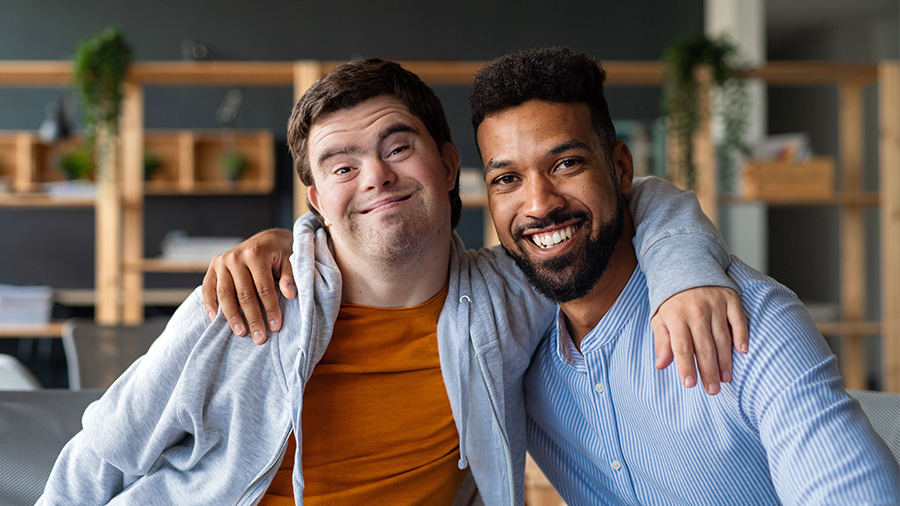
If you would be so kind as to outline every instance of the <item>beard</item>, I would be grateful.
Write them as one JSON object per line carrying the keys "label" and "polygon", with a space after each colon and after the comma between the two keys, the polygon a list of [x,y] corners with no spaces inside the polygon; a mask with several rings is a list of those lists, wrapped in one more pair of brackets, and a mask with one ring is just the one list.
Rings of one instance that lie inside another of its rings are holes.
{"label": "beard", "polygon": [[[617,192],[616,213],[610,220],[602,224],[596,236],[589,230],[587,238],[582,238],[575,248],[564,254],[545,260],[539,260],[528,257],[524,246],[517,246],[515,252],[503,246],[507,255],[511,257],[526,276],[532,285],[543,295],[554,303],[565,303],[585,296],[594,288],[606,269],[622,232],[624,224],[623,206],[625,201],[621,193]],[[522,235],[521,230],[546,228],[564,223],[574,218],[583,219],[583,227],[587,227],[591,222],[590,216],[584,210],[575,212],[555,214],[543,220],[537,220],[520,227],[514,235],[516,244],[532,240]]]}

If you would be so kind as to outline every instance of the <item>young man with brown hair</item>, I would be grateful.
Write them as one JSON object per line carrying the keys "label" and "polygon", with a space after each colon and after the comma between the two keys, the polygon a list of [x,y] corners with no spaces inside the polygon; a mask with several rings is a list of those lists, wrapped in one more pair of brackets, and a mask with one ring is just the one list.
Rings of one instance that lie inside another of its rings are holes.
{"label": "young man with brown hair", "polygon": [[[295,162],[309,186],[309,202],[317,212],[300,218],[295,226],[290,264],[296,280],[296,299],[279,301],[284,323],[264,347],[233,336],[223,315],[208,319],[198,290],[180,308],[159,340],[84,415],[84,430],[62,451],[40,504],[155,503],[188,504],[449,504],[473,499],[463,483],[469,466],[486,505],[522,504],[525,443],[523,376],[541,336],[554,319],[555,306],[535,292],[512,262],[499,248],[468,252],[453,231],[458,211],[458,156],[438,100],[418,78],[394,63],[370,59],[342,65],[313,85],[295,107],[288,130]],[[714,266],[712,274],[695,276],[693,284],[722,284],[727,257],[713,228],[694,225],[702,216],[692,198],[676,192],[665,198],[644,196],[631,204],[648,217],[639,225],[638,249],[664,248],[672,254],[665,265],[645,266],[648,271],[685,266],[678,252]],[[744,322],[733,291],[709,288],[684,296],[703,307],[730,314],[740,344]],[[715,355],[708,319],[699,324],[698,353],[704,361]],[[662,194],[673,190],[650,181],[646,193]],[[661,301],[685,286],[661,288]]]}

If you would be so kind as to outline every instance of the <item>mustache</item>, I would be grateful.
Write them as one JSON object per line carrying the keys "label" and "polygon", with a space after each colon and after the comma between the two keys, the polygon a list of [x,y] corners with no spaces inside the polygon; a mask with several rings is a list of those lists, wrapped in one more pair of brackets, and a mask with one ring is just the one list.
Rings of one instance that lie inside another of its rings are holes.
{"label": "mustache", "polygon": [[518,226],[513,231],[514,236],[517,240],[524,238],[524,230],[530,230],[548,228],[560,225],[568,221],[575,219],[579,219],[585,221],[589,220],[586,212],[579,210],[578,211],[560,212],[555,213],[545,218],[539,219],[534,219]]}

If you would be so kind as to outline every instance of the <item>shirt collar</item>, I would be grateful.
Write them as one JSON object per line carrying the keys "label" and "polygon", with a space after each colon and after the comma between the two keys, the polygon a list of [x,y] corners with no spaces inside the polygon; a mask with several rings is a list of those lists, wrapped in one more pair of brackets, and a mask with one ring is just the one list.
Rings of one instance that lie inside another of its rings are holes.
{"label": "shirt collar", "polygon": [[646,305],[647,295],[646,281],[640,267],[636,267],[628,282],[609,310],[597,324],[582,341],[581,353],[576,349],[573,341],[568,333],[565,315],[558,306],[555,332],[557,339],[556,348],[557,356],[563,362],[580,370],[583,365],[583,355],[614,341],[618,336],[624,324],[637,314],[636,310],[642,302]]}

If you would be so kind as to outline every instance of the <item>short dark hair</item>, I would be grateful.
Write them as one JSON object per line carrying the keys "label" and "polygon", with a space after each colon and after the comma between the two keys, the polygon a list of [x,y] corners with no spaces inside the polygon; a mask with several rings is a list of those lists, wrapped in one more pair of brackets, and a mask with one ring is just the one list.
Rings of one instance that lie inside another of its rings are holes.
{"label": "short dark hair", "polygon": [[478,71],[473,81],[470,94],[471,115],[473,128],[476,134],[480,125],[486,117],[535,99],[548,102],[565,103],[585,103],[589,106],[592,128],[601,141],[601,146],[607,156],[611,156],[616,142],[616,135],[603,91],[606,73],[600,61],[586,55],[577,53],[568,48],[553,47],[541,49],[521,51],[505,55],[490,62]]}
{"label": "short dark hair", "polygon": [[[308,186],[315,186],[308,155],[308,137],[312,127],[325,114],[355,107],[369,99],[384,95],[393,96],[405,105],[411,113],[421,119],[440,151],[451,139],[450,128],[440,101],[431,89],[420,78],[397,63],[374,58],[367,58],[340,65],[316,82],[306,91],[293,108],[288,125],[287,142],[293,158],[294,167],[301,181]],[[454,229],[459,223],[462,205],[459,193],[459,173],[456,184],[449,194],[451,205],[451,224]],[[322,216],[310,205],[310,209],[322,223]]]}

